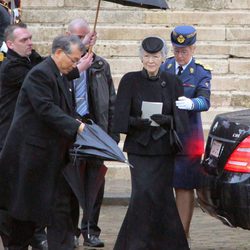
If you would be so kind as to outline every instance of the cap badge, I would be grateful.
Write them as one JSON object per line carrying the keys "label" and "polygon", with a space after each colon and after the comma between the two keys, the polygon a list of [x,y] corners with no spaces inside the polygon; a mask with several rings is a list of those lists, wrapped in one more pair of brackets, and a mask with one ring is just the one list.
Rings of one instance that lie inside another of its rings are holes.
{"label": "cap badge", "polygon": [[183,35],[179,35],[177,38],[177,41],[181,44],[185,42],[185,39]]}

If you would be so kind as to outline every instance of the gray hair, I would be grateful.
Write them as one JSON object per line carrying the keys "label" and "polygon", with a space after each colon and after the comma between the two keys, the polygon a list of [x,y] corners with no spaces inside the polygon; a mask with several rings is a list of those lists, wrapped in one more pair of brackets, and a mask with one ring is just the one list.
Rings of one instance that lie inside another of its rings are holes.
{"label": "gray hair", "polygon": [[86,52],[86,49],[84,45],[83,45],[81,40],[75,35],[69,35],[71,36],[64,35],[60,35],[62,36],[58,36],[53,40],[52,47],[52,54],[54,54],[55,53],[57,49],[62,49],[65,53],[70,54],[72,53],[71,49],[71,45],[74,44],[76,44],[81,52],[84,53]]}
{"label": "gray hair", "polygon": [[14,34],[14,31],[17,29],[27,29],[27,25],[26,24],[21,22],[22,23],[8,25],[5,30],[4,33],[5,41],[9,40],[14,41],[15,37],[16,38]]}
{"label": "gray hair", "polygon": [[[163,43],[163,47],[160,51],[164,60],[167,58],[168,50],[166,43],[164,39],[158,36],[153,36],[160,39],[160,41],[161,39]],[[142,42],[139,48],[139,56],[142,61],[143,56],[145,52],[145,51],[142,46]],[[146,37],[143,40],[149,37],[152,37],[150,36]]]}

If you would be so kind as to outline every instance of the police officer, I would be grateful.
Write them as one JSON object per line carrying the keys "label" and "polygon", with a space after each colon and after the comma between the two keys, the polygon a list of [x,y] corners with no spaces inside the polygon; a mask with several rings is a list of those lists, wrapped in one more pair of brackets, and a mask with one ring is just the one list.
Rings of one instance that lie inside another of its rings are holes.
{"label": "police officer", "polygon": [[167,72],[177,75],[183,84],[184,90],[184,96],[180,97],[176,102],[177,108],[188,111],[189,121],[189,131],[180,135],[184,148],[182,152],[177,155],[176,162],[173,185],[175,189],[177,206],[187,238],[190,242],[189,230],[193,212],[195,199],[194,192],[199,186],[199,169],[201,158],[204,148],[204,140],[201,116],[201,112],[209,110],[210,104],[210,92],[211,70],[209,67],[204,65],[193,57],[195,47],[197,32],[195,28],[191,26],[177,26],[171,33],[171,41],[172,43],[174,56],[166,60],[161,69]]}

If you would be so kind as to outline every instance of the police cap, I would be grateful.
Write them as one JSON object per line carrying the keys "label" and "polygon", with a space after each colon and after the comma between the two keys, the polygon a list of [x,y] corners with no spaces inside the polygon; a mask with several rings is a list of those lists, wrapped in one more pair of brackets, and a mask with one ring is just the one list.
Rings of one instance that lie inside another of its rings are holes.
{"label": "police cap", "polygon": [[196,42],[196,29],[192,26],[177,26],[171,33],[171,41],[174,46],[179,47],[184,47],[192,45]]}
{"label": "police cap", "polygon": [[145,38],[142,42],[142,47],[146,52],[151,53],[156,53],[162,50],[162,49],[164,45],[163,40],[158,37],[149,37]]}

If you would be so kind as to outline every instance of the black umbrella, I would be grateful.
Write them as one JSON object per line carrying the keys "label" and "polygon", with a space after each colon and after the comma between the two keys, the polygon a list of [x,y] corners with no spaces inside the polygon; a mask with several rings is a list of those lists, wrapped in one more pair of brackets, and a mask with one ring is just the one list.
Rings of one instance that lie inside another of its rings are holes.
{"label": "black umbrella", "polygon": [[91,177],[86,177],[86,166],[82,160],[78,159],[74,159],[74,161],[70,163],[64,168],[63,173],[65,178],[71,187],[79,202],[84,212],[88,222],[88,238],[89,236],[89,223],[96,199],[99,191],[101,187],[105,180],[104,178],[107,171],[107,167],[103,164],[97,168],[94,168],[91,172]]}
{"label": "black umbrella", "polygon": [[85,124],[85,127],[82,133],[77,135],[77,138],[71,151],[71,155],[77,158],[84,157],[84,158],[88,157],[92,157],[97,158],[104,160],[117,161],[121,162],[128,163],[128,162],[123,153],[114,140],[103,130],[97,125],[92,122],[89,124]]}
{"label": "black umbrella", "polygon": [[[139,7],[143,8],[152,9],[163,9],[165,10],[169,8],[165,0],[105,0],[103,1],[111,2],[127,6]],[[101,0],[98,0],[97,11],[96,9],[96,14],[93,31],[96,31],[96,26],[99,13],[100,6]],[[91,48],[90,46],[89,51],[92,51],[92,47]]]}
{"label": "black umbrella", "polygon": [[[87,158],[91,158],[103,160],[116,161],[123,162],[129,164],[123,153],[120,149],[115,141],[103,130],[99,126],[95,124],[91,121],[88,121],[85,125],[84,129],[82,133],[77,135],[77,138],[74,144],[74,147],[70,150],[72,160],[71,163],[66,166],[63,171],[65,178],[71,187],[73,191],[78,199],[80,204],[83,209],[89,225],[90,218],[95,202],[98,193],[104,181],[104,178],[107,170],[106,166],[101,163],[99,167],[95,167],[91,172],[91,178],[86,178],[86,166],[83,161]],[[89,233],[89,227],[88,230]]]}

